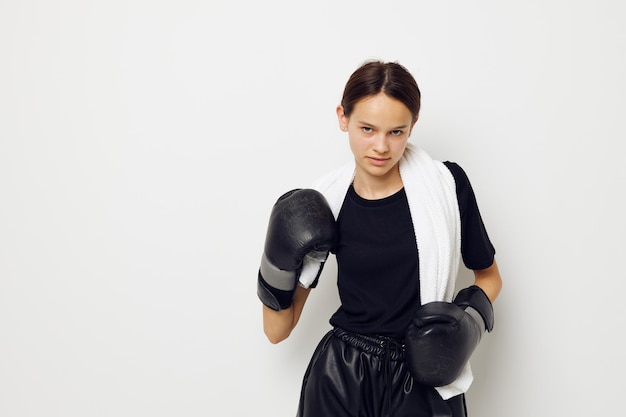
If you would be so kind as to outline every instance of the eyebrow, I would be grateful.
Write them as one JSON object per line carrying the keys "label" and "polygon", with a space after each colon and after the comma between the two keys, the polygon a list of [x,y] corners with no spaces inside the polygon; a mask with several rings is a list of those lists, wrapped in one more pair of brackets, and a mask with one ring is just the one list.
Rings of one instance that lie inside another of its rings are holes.
{"label": "eyebrow", "polygon": [[[378,127],[368,122],[362,121],[358,121],[359,124],[365,125],[369,127]],[[408,125],[400,125],[402,126],[398,126],[391,129],[389,130],[397,130],[404,129],[408,128]]]}

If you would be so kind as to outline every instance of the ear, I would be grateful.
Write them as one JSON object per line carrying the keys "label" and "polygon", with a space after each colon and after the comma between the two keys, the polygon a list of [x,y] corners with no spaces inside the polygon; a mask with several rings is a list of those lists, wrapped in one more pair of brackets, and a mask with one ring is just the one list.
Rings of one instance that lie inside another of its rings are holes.
{"label": "ear", "polygon": [[343,107],[344,106],[338,105],[336,109],[336,113],[338,118],[339,126],[342,131],[347,131],[348,121],[348,117],[345,115]]}

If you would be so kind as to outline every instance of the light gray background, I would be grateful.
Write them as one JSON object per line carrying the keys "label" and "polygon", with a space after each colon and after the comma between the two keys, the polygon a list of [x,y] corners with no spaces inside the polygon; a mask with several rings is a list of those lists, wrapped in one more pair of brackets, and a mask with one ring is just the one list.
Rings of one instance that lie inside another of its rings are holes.
{"label": "light gray background", "polygon": [[[337,304],[332,262],[306,307],[300,325],[286,342],[272,346],[262,334],[261,305],[256,296],[256,277],[270,206],[283,191],[303,185],[351,158],[345,137],[338,129],[334,113],[347,77],[366,58],[397,60],[413,72],[423,91],[423,111],[410,141],[423,145],[434,157],[460,162],[471,178],[499,260],[505,286],[496,304],[496,330],[482,342],[472,361],[476,379],[468,394],[470,416],[499,417],[614,415],[623,411],[624,337],[625,172],[623,165],[626,103],[625,8],[623,1],[251,1],[129,0],[91,1],[0,0],[0,417],[47,416],[293,416],[305,367]],[[470,282],[465,270],[460,283]]]}

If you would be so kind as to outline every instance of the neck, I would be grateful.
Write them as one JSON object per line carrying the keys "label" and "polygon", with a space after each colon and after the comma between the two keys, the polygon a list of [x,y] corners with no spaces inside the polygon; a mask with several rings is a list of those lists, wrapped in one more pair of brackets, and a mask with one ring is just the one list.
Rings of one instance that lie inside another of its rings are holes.
{"label": "neck", "polygon": [[403,188],[403,184],[398,165],[397,165],[385,175],[380,177],[376,176],[370,176],[357,172],[355,175],[353,182],[354,189],[359,196],[365,199],[374,200],[384,198],[394,194]]}

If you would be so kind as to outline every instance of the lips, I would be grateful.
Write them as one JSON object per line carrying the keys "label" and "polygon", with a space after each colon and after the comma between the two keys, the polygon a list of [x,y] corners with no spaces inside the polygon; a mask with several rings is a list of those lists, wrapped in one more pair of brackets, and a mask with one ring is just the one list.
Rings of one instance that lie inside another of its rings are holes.
{"label": "lips", "polygon": [[376,166],[380,166],[385,165],[389,158],[382,158],[368,157],[370,163]]}

